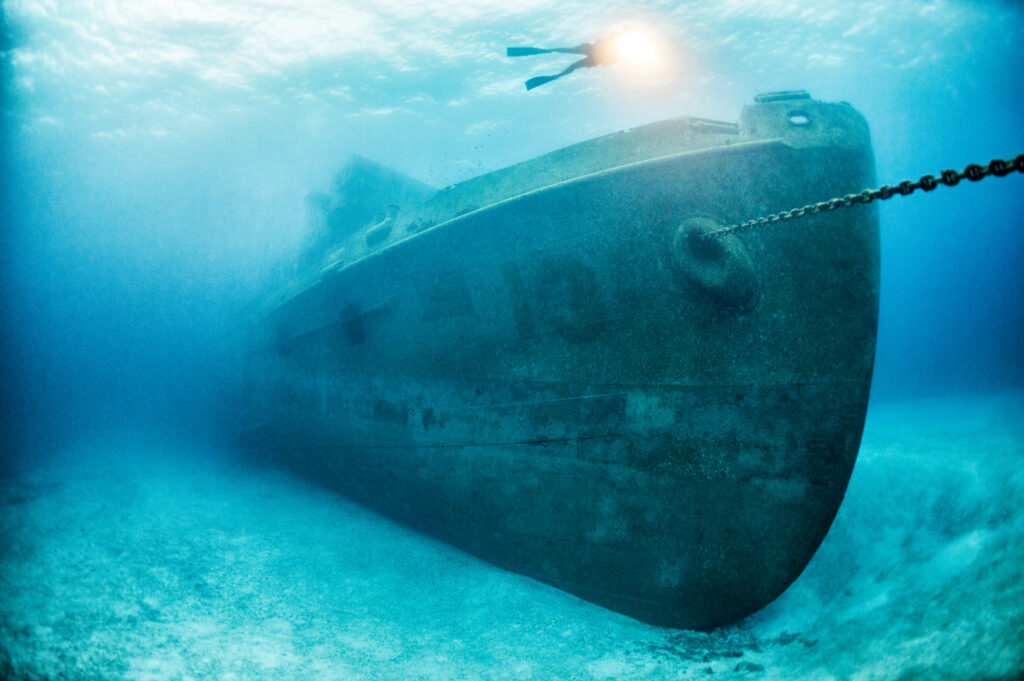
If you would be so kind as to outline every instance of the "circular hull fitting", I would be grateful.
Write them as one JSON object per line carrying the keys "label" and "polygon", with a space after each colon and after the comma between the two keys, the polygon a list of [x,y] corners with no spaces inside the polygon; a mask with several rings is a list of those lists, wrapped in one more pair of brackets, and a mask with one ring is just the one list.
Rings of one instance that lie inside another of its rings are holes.
{"label": "circular hull fitting", "polygon": [[741,313],[749,312],[756,306],[760,298],[760,284],[752,259],[740,239],[730,234],[718,237],[707,236],[713,231],[723,228],[723,224],[705,216],[698,216],[687,219],[680,225],[674,241],[674,250],[684,279],[703,292],[720,308]]}

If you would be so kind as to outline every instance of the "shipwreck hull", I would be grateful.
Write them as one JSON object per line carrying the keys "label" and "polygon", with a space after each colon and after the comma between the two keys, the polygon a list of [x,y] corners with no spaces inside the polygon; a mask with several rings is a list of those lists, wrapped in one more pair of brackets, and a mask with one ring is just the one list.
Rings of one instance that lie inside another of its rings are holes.
{"label": "shipwreck hull", "polygon": [[723,237],[700,238],[709,229],[862,189],[873,184],[873,163],[866,125],[848,106],[805,101],[795,125],[792,102],[768,102],[749,107],[735,132],[723,127],[700,139],[688,118],[657,126],[656,135],[690,136],[684,149],[614,165],[615,148],[643,148],[644,128],[570,148],[585,166],[598,155],[608,167],[502,197],[493,185],[515,185],[513,171],[450,190],[393,223],[389,240],[319,265],[315,275],[282,292],[253,326],[248,378],[250,437],[296,466],[313,472],[364,504],[493,562],[647,622],[706,630],[747,615],[774,599],[797,577],[823,538],[843,497],[857,453],[870,387],[878,307],[878,238],[876,209],[867,205]]}

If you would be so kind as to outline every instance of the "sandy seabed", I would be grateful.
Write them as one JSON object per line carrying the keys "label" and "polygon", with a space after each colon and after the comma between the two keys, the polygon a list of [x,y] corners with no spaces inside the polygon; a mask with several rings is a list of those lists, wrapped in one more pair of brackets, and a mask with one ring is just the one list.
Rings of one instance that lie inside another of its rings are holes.
{"label": "sandy seabed", "polygon": [[860,455],[846,498],[829,535],[803,575],[776,601],[749,619],[709,634],[647,626],[521,576],[495,568],[451,547],[405,529],[312,484],[271,469],[252,467],[214,448],[111,433],[50,452],[0,482],[0,679],[134,680],[563,679],[1024,679],[1024,393],[872,404]]}

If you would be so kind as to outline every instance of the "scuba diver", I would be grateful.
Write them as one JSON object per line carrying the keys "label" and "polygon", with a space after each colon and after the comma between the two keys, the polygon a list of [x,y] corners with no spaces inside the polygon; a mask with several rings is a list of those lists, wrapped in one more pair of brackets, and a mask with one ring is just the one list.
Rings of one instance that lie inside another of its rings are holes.
{"label": "scuba diver", "polygon": [[606,36],[593,43],[584,43],[575,47],[559,48],[507,47],[507,57],[517,57],[551,53],[583,54],[584,58],[572,63],[562,71],[552,76],[540,76],[529,79],[525,84],[528,91],[564,76],[580,68],[612,65],[622,60],[623,56],[618,48],[618,39],[631,28],[625,27]]}

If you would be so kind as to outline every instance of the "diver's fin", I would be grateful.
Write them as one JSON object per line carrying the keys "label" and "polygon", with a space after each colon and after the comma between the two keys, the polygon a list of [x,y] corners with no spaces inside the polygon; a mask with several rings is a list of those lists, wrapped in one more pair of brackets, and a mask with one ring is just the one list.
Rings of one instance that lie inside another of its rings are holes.
{"label": "diver's fin", "polygon": [[544,48],[528,47],[506,47],[506,53],[508,57],[518,57],[552,53],[575,54],[587,54],[587,51],[590,46],[587,44],[583,44],[573,47]]}
{"label": "diver's fin", "polygon": [[531,90],[556,79],[561,76],[540,76],[529,79],[525,83],[527,91]]}
{"label": "diver's fin", "polygon": [[518,57],[542,54],[553,52],[553,50],[549,49],[529,47],[507,47],[507,57]]}

